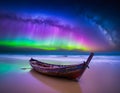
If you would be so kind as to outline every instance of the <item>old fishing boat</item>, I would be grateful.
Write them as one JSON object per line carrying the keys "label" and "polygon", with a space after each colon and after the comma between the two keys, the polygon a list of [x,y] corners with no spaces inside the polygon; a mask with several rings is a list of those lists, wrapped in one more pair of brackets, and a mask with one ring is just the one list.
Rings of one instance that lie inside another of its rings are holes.
{"label": "old fishing boat", "polygon": [[89,66],[88,66],[94,54],[95,53],[91,53],[88,58],[86,62],[84,60],[84,62],[80,64],[68,65],[59,65],[51,64],[43,62],[37,60],[32,58],[29,60],[30,64],[33,68],[34,70],[42,74],[49,75],[49,76],[62,77],[75,80],[79,80],[82,75],[87,67],[89,68]]}

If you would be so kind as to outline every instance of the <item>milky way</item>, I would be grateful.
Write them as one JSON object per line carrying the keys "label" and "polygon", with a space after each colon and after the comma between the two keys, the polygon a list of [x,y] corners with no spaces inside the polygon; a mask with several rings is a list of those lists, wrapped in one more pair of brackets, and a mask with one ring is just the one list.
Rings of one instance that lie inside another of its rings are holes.
{"label": "milky way", "polygon": [[36,51],[34,50],[45,51],[57,51],[61,50],[66,51],[72,50],[71,51],[77,50],[78,51],[119,51],[120,49],[120,25],[119,27],[120,21],[120,8],[119,1],[113,0],[91,0],[93,1],[87,0],[82,1],[78,0],[69,0],[69,2],[66,0],[50,0],[50,2],[47,0],[8,0],[0,0],[0,51],[7,51],[11,50],[18,51],[26,50],[27,51],[31,50]]}

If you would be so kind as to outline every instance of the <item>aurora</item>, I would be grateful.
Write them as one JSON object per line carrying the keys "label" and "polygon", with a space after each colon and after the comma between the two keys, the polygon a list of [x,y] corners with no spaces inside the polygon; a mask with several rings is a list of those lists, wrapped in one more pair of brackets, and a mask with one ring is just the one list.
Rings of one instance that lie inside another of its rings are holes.
{"label": "aurora", "polygon": [[[102,51],[111,49],[114,46],[113,43],[108,40],[99,27],[95,24],[93,24],[83,16],[81,16],[81,20],[82,21],[78,22],[82,24],[78,24],[77,22],[72,24],[72,21],[68,21],[64,19],[58,17],[54,17],[47,15],[44,16],[39,14],[35,15],[29,14],[29,16],[28,16],[21,14],[9,14],[1,13],[0,16],[0,46],[14,47],[19,48],[31,48],[35,49],[52,50],[73,50],[92,51]],[[98,32],[99,30],[99,34]]]}

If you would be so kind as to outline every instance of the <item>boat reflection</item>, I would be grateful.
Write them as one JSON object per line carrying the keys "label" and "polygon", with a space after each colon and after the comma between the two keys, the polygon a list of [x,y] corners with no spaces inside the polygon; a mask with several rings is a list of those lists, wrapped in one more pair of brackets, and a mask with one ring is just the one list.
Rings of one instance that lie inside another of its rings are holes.
{"label": "boat reflection", "polygon": [[46,85],[57,91],[59,92],[57,93],[82,93],[79,83],[79,82],[74,81],[63,78],[60,78],[52,77],[40,74],[32,69],[30,72],[32,76],[38,80],[38,81],[42,82]]}

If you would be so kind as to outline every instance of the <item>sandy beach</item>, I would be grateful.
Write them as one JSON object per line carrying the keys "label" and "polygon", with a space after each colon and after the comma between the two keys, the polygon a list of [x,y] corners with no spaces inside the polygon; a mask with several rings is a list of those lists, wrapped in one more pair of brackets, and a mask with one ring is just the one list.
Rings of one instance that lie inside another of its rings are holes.
{"label": "sandy beach", "polygon": [[[120,93],[120,64],[119,59],[120,61],[120,56],[98,56],[94,57],[89,66],[90,66],[90,69],[87,69],[79,81],[79,82],[72,81],[70,80],[52,77],[42,75],[32,70],[31,66],[30,66],[28,61],[30,57],[28,56],[10,56],[6,55],[8,56],[0,56],[0,93]],[[51,56],[47,57],[43,57],[39,58],[42,60],[46,60],[46,62],[62,62],[58,64],[71,64],[78,63],[80,58],[79,56],[75,57],[70,56],[70,57],[63,58],[62,56],[60,57]],[[87,58],[89,56],[84,56],[83,59]],[[67,63],[66,61],[67,59]]]}

